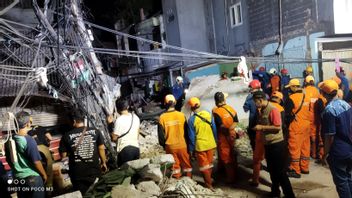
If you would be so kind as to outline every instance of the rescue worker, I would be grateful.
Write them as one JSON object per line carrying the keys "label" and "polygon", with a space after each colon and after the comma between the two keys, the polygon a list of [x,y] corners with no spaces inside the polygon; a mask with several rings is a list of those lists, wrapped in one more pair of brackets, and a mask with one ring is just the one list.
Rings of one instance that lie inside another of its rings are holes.
{"label": "rescue worker", "polygon": [[270,77],[268,73],[266,71],[265,67],[261,66],[262,67],[259,67],[258,71],[255,71],[251,74],[253,75],[253,79],[256,79],[260,81],[262,90],[264,90],[267,94],[267,87],[270,82]]}
{"label": "rescue worker", "polygon": [[[322,125],[321,117],[322,113],[324,110],[327,103],[327,100],[323,96],[321,90],[318,98],[314,105],[314,109],[316,121],[317,128],[316,131],[316,141],[318,141],[318,147],[316,155],[317,154],[316,159],[317,157],[316,163],[320,163],[322,162],[322,158],[324,154],[324,148],[323,139],[324,137],[321,132],[321,123]],[[318,84],[319,89],[320,88],[322,84],[322,82]]]}
{"label": "rescue worker", "polygon": [[185,99],[185,85],[181,76],[177,76],[176,78],[176,82],[173,86],[172,90],[172,94],[175,98],[176,100],[176,104],[175,108],[178,112],[179,111],[182,109],[183,103]]}
{"label": "rescue worker", "polygon": [[335,76],[334,75],[331,79],[333,80],[338,84],[339,88],[337,94],[337,95],[339,99],[343,99],[344,97],[344,93],[343,88],[342,81],[339,77]]}
{"label": "rescue worker", "polygon": [[318,99],[320,95],[319,90],[314,86],[315,82],[314,77],[310,75],[305,78],[304,86],[305,88],[306,95],[311,98],[309,109],[310,115],[310,141],[311,147],[310,151],[311,151],[310,155],[313,159],[317,159],[318,153],[317,155],[318,145],[319,139],[317,139],[317,119],[319,119],[315,113],[315,103]]}
{"label": "rescue worker", "polygon": [[249,84],[250,92],[246,99],[244,104],[243,107],[244,111],[247,112],[249,111],[249,122],[248,126],[247,131],[250,141],[251,146],[253,151],[255,150],[255,140],[256,132],[251,129],[254,127],[256,120],[256,107],[253,100],[252,95],[253,92],[261,90],[261,84],[259,80],[255,79],[256,80],[252,80]]}
{"label": "rescue worker", "polygon": [[212,176],[213,161],[213,157],[216,146],[216,139],[217,135],[215,122],[210,112],[200,109],[200,100],[196,97],[192,97],[188,102],[189,105],[193,114],[188,121],[189,134],[188,132],[189,139],[189,143],[188,147],[190,153],[195,154],[198,163],[199,169],[203,176],[205,183],[206,187],[213,190],[212,181],[211,174]]}
{"label": "rescue worker", "polygon": [[288,98],[289,92],[289,91],[285,86],[289,84],[290,78],[290,76],[288,72],[288,69],[284,68],[281,71],[281,90],[284,96],[284,101]]}
{"label": "rescue worker", "polygon": [[343,100],[337,98],[338,84],[331,80],[325,80],[321,86],[323,96],[327,99],[328,103],[322,115],[323,124],[322,129],[325,139],[325,144],[324,142],[325,149],[324,162],[328,162],[338,194],[340,198],[352,198],[352,134],[352,109],[350,105]]}
{"label": "rescue worker", "polygon": [[289,130],[288,146],[289,150],[290,157],[291,159],[288,174],[291,177],[300,178],[301,174],[309,174],[310,147],[310,111],[309,113],[310,98],[309,97],[300,86],[300,83],[298,79],[291,79],[289,83],[285,88],[290,88],[291,94],[285,104],[286,115],[285,116]]}
{"label": "rescue worker", "polygon": [[265,147],[265,156],[267,163],[270,176],[272,183],[271,188],[270,197],[280,197],[280,185],[286,198],[291,198],[295,197],[292,188],[290,181],[286,173],[286,163],[285,163],[287,156],[285,152],[284,153],[286,145],[285,145],[283,136],[281,122],[282,124],[280,113],[266,98],[265,92],[258,91],[253,94],[253,98],[258,109],[258,115],[257,124],[254,128],[258,133],[262,133],[263,138]]}
{"label": "rescue worker", "polygon": [[236,136],[235,128],[238,123],[238,118],[237,113],[231,106],[227,105],[225,100],[228,95],[226,93],[216,92],[214,96],[216,106],[212,112],[214,117],[217,130],[218,140],[218,147],[219,161],[225,166],[226,176],[226,183],[235,183],[235,175],[237,167],[237,155],[234,150],[234,143]]}
{"label": "rescue worker", "polygon": [[269,95],[275,91],[280,91],[280,81],[281,81],[280,77],[277,73],[277,70],[275,68],[271,68],[269,71],[270,76],[271,75],[270,79],[270,83],[269,85],[271,88],[271,93]]}
{"label": "rescue worker", "polygon": [[187,137],[187,125],[185,115],[179,111],[175,110],[176,100],[173,95],[169,94],[170,95],[166,95],[164,102],[167,107],[167,111],[160,116],[159,121],[158,130],[158,134],[159,144],[164,147],[167,154],[172,154],[175,160],[172,169],[173,171],[172,176],[178,179],[182,176],[181,171],[181,166],[183,171],[188,177],[192,177],[192,167],[190,161],[190,157],[187,151],[187,146],[185,136]]}
{"label": "rescue worker", "polygon": [[310,75],[313,76],[313,67],[310,65],[309,64],[303,72],[303,77],[304,79],[308,76]]}

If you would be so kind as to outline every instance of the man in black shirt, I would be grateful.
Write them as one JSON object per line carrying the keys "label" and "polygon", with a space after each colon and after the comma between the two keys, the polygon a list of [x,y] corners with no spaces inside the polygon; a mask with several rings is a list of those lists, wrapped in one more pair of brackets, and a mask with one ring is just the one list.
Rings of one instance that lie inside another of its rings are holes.
{"label": "man in black shirt", "polygon": [[[101,169],[106,171],[106,160],[104,143],[103,138],[101,132],[93,128],[89,128],[84,126],[84,116],[77,112],[73,119],[74,121],[74,129],[64,135],[61,140],[60,145],[60,151],[62,158],[69,157],[69,173],[74,190],[80,190],[82,194],[85,194],[86,192],[96,179],[96,178],[100,177],[102,173]],[[100,159],[100,165],[99,162],[99,157]]]}

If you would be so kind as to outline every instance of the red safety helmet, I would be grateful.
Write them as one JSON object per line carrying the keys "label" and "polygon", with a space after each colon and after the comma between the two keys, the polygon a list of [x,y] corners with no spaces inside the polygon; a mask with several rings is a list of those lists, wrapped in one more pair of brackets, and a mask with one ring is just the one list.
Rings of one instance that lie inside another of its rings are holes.
{"label": "red safety helmet", "polygon": [[259,80],[255,79],[256,80],[252,80],[249,84],[249,87],[253,89],[260,89],[261,88],[261,84]]}
{"label": "red safety helmet", "polygon": [[284,67],[281,71],[281,74],[286,75],[288,74],[288,70],[285,68]]}
{"label": "red safety helmet", "polygon": [[265,72],[265,67],[261,66],[260,68],[259,66],[259,71],[263,72],[264,70]]}

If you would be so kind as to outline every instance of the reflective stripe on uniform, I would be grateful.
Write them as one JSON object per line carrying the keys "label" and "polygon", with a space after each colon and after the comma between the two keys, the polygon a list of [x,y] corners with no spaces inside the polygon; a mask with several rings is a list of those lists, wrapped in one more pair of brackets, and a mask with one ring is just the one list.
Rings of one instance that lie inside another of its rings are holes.
{"label": "reflective stripe on uniform", "polygon": [[304,160],[310,160],[310,157],[303,157],[303,156],[299,159]]}
{"label": "reflective stripe on uniform", "polygon": [[200,167],[199,168],[200,171],[203,171],[208,169],[213,168],[213,164],[210,164]]}
{"label": "reflective stripe on uniform", "polygon": [[192,172],[192,168],[187,168],[182,170],[185,172]]}
{"label": "reflective stripe on uniform", "polygon": [[299,159],[291,159],[291,162],[299,162],[301,160]]}
{"label": "reflective stripe on uniform", "polygon": [[174,169],[172,172],[172,174],[177,174],[181,173],[181,169]]}

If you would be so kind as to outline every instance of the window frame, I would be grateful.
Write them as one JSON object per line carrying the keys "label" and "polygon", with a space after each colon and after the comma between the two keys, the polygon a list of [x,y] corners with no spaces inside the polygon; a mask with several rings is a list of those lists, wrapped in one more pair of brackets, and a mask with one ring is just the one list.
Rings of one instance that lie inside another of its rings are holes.
{"label": "window frame", "polygon": [[[242,25],[243,23],[242,7],[241,2],[239,2],[235,4],[231,6],[230,6],[229,10],[230,14],[231,28],[232,28]],[[238,14],[237,7],[241,8],[240,9],[240,15]],[[241,22],[238,22],[239,19],[241,19]],[[236,16],[233,16],[234,15]]]}

